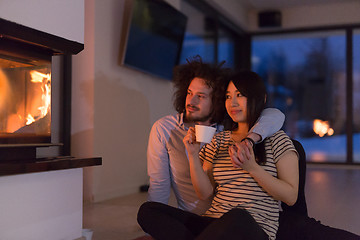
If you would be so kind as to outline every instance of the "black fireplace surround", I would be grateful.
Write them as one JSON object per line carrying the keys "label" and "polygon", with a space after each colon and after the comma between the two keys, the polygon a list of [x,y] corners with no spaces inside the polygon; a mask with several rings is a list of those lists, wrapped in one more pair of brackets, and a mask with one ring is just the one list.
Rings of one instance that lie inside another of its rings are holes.
{"label": "black fireplace surround", "polygon": [[[71,59],[72,55],[77,54],[84,49],[84,44],[69,40],[44,32],[31,28],[0,18],[0,57],[3,65],[8,65],[7,60],[11,63],[12,59],[20,59],[20,64],[24,63],[24,66],[29,63],[42,61],[51,63],[52,56],[60,55],[62,59],[61,70],[61,103],[61,114],[60,125],[61,131],[60,142],[54,143],[51,142],[51,132],[47,137],[29,136],[25,135],[20,137],[16,134],[12,134],[0,133],[0,175],[6,175],[44,171],[55,170],[101,165],[102,161],[101,157],[89,158],[75,158],[70,156],[71,124]],[[57,145],[60,149],[60,156],[45,158],[36,158],[36,149],[39,147],[48,147]]]}

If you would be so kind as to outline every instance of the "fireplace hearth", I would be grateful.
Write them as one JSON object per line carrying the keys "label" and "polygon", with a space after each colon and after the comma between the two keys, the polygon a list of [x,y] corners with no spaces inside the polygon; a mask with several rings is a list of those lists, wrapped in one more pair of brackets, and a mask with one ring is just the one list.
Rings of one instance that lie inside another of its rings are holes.
{"label": "fireplace hearth", "polygon": [[[71,82],[71,55],[76,54],[83,50],[85,45],[15,23],[0,18],[0,161],[36,159],[36,149],[42,147],[60,146],[62,155],[70,155],[70,142]],[[54,89],[60,93],[60,101],[55,104],[52,100],[52,93],[54,85],[61,89]],[[55,55],[62,59],[61,69],[54,71],[53,60]],[[55,114],[60,117],[55,125],[51,115],[54,108],[62,114]],[[55,142],[52,138],[52,131],[61,132],[61,136]],[[56,79],[62,83],[53,83]]]}

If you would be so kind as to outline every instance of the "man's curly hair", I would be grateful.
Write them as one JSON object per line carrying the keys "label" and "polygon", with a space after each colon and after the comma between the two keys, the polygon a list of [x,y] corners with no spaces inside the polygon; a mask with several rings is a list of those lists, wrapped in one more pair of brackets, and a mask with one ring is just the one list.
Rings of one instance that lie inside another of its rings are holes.
{"label": "man's curly hair", "polygon": [[222,67],[224,61],[219,64],[215,64],[203,63],[201,57],[198,55],[191,59],[187,59],[187,64],[179,65],[174,68],[174,77],[173,81],[175,89],[174,96],[173,95],[174,101],[173,103],[175,108],[178,113],[185,113],[185,104],[188,88],[191,82],[195,78],[199,78],[203,79],[208,86],[213,89],[211,97],[212,99],[212,112],[210,118],[211,123],[220,123],[223,121],[225,110],[225,93],[228,82],[228,78],[230,70]]}

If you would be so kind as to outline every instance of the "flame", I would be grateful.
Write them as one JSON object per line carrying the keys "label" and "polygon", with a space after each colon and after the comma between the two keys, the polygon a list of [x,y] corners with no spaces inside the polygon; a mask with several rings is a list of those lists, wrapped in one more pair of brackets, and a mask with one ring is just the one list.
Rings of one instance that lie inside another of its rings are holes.
{"label": "flame", "polygon": [[334,131],[330,126],[328,122],[329,121],[323,121],[319,119],[315,119],[313,122],[313,128],[314,132],[320,136],[321,137],[325,136],[327,134],[329,136],[333,135],[334,133]]}
{"label": "flame", "polygon": [[50,75],[51,74],[44,74],[40,72],[33,70],[31,71],[30,72],[31,78],[31,82],[36,83],[42,83],[44,78],[49,79]]}
{"label": "flame", "polygon": [[8,103],[9,101],[10,103],[10,92],[11,90],[9,81],[7,77],[0,67],[0,117],[3,111],[5,110]]}
{"label": "flame", "polygon": [[[15,84],[11,85],[9,83],[10,81],[0,67],[0,132],[13,133],[23,132],[27,131],[36,133],[50,133],[50,124],[51,118],[50,114],[51,110],[51,73],[47,73],[51,68],[48,66],[43,66],[33,70],[26,70],[26,75],[23,74],[23,70],[14,71],[15,76],[19,75],[20,79],[23,75],[25,81],[15,81]],[[22,129],[23,127],[46,117],[47,115],[47,118],[40,122],[33,128]],[[12,88],[15,88],[20,86],[24,95],[15,96],[14,92]],[[10,101],[6,100],[8,99],[13,99]]]}
{"label": "flame", "polygon": [[42,100],[42,105],[37,109],[39,109],[41,113],[39,117],[40,118],[46,116],[50,109],[51,105],[51,74],[45,74],[34,70],[30,72],[31,78],[31,82],[36,83],[43,83],[42,87],[41,88],[43,93],[41,98]]}
{"label": "flame", "polygon": [[35,122],[35,121],[34,117],[30,114],[28,114],[28,116],[26,118],[26,125],[30,125],[31,123]]}

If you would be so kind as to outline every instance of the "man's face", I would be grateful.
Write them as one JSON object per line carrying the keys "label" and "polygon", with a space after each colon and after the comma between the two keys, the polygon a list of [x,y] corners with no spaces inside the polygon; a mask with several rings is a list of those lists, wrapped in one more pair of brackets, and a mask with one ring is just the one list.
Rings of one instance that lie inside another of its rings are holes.
{"label": "man's face", "polygon": [[187,95],[185,104],[186,108],[186,119],[189,123],[191,121],[196,123],[208,125],[210,120],[210,116],[212,112],[212,88],[206,85],[205,81],[201,78],[194,78],[191,82],[189,86],[187,91]]}

